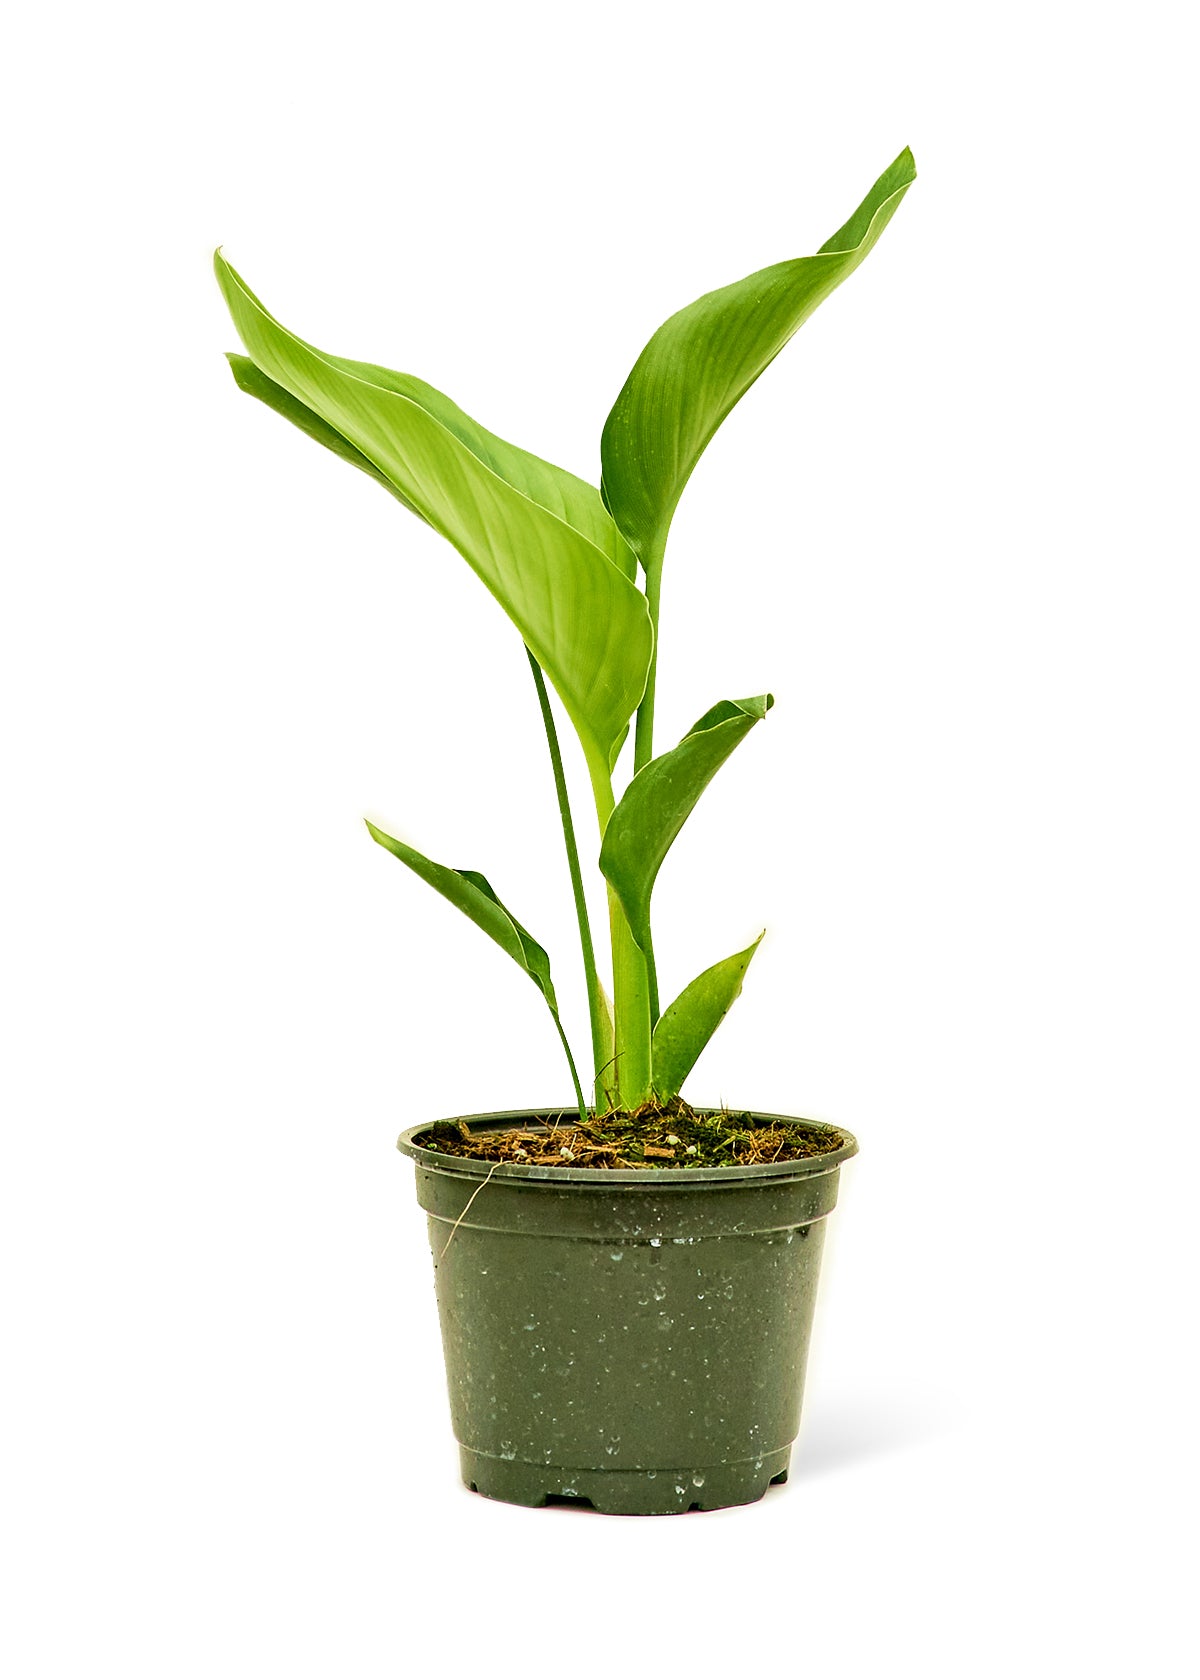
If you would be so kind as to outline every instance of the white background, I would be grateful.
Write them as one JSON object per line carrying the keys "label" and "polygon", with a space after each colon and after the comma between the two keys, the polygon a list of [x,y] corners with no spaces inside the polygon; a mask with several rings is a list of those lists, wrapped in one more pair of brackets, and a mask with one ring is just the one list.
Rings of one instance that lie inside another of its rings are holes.
{"label": "white background", "polygon": [[[46,6],[20,25],[6,75],[6,411],[17,508],[4,589],[6,1071],[3,1180],[5,1641],[14,1677],[387,1677],[413,1673],[643,1674],[1190,1675],[1197,1458],[1185,1356],[1194,1337],[1196,884],[1193,185],[1182,5],[937,5],[275,6],[217,1],[201,8]],[[314,343],[423,375],[493,429],[595,480],[601,422],[641,344],[664,316],[705,289],[820,245],[905,143],[921,175],[868,263],[823,307],[725,426],[686,491],[667,558],[659,719],[667,743],[719,697],[774,689],[778,707],[724,771],[665,867],[656,901],[664,994],[768,925],[769,939],[689,1094],[838,1120],[861,1137],[834,1220],[794,1480],[755,1508],[655,1522],[495,1506],[457,1485],[424,1232],[394,1134],[425,1117],[567,1100],[557,1046],[535,992],[505,958],[366,838],[364,812],[439,858],[481,869],[552,952],[573,1035],[585,1038],[570,907],[532,689],[516,635],[458,557],[372,485],[235,391],[221,353],[235,346],[208,264],[218,242],[276,313]]]}

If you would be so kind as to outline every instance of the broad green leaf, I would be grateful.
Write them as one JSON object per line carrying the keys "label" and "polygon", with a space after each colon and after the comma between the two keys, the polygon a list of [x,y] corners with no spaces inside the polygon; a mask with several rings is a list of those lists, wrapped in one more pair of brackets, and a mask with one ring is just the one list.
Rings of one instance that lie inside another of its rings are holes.
{"label": "broad green leaf", "polygon": [[419,517],[418,511],[374,464],[343,436],[285,389],[267,376],[248,357],[231,353],[227,357],[236,382],[243,392],[254,397],[288,420],[300,430],[332,452],[369,475]]}
{"label": "broad green leaf", "polygon": [[815,255],[780,263],[705,295],[669,318],[654,334],[639,357],[606,422],[602,439],[602,491],[607,507],[644,565],[659,564],[672,516],[690,474],[721,422],[813,311],[861,263],[877,241],[916,174],[911,152],[906,149],[880,178],[849,221]]}
{"label": "broad green leaf", "polygon": [[678,1095],[684,1081],[741,990],[744,975],[762,939],[762,933],[749,947],[706,970],[688,985],[660,1018],[654,1030],[652,1044],[653,1085],[656,1094],[662,1102]]}
{"label": "broad green leaf", "polygon": [[423,382],[365,364],[331,358],[295,337],[271,316],[218,253],[216,273],[244,345],[256,366],[366,457],[413,508],[456,547],[502,606],[562,699],[592,765],[609,766],[615,746],[644,690],[654,637],[646,604],[619,561],[624,550],[594,489],[475,426],[454,404]]}
{"label": "broad green leaf", "polygon": [[354,377],[417,402],[461,441],[483,464],[538,505],[570,525],[604,553],[631,581],[637,577],[636,558],[605,506],[597,488],[566,470],[496,436],[470,417],[446,395],[420,379],[375,365],[341,358],[325,358]]}
{"label": "broad green leaf", "polygon": [[651,950],[649,910],[652,891],[659,868],[699,797],[736,746],[774,703],[770,694],[745,700],[720,702],[695,723],[677,747],[651,761],[633,777],[609,819],[600,856],[600,868],[620,900],[636,942],[643,951]]}
{"label": "broad green leaf", "polygon": [[405,843],[388,835],[368,821],[367,826],[372,838],[454,905],[487,934],[529,975],[543,995],[553,1014],[557,1017],[557,1005],[547,953],[504,907],[485,877],[475,871],[459,870],[435,863]]}
{"label": "broad green leaf", "polygon": [[[415,402],[438,420],[486,466],[528,498],[580,532],[632,579],[636,576],[636,560],[603,503],[597,489],[575,475],[505,441],[476,422],[443,393],[418,378],[371,364],[315,352],[330,366],[355,379]],[[274,406],[318,441],[342,453],[331,439],[306,425],[299,415],[280,406],[266,390],[254,389],[244,383],[236,365],[234,372],[243,389]],[[223,270],[265,316],[265,308],[218,253],[216,258],[218,278],[228,299]],[[349,445],[353,453],[344,455],[359,466],[366,457]],[[369,466],[385,483],[386,475]]]}

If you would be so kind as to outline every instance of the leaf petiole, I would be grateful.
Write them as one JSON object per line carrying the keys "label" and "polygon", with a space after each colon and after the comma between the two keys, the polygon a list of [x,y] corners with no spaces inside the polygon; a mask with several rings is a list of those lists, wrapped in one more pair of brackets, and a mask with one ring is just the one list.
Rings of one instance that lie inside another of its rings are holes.
{"label": "leaf petiole", "polygon": [[[611,1056],[610,1032],[606,1022],[606,1011],[597,974],[594,947],[557,731],[542,670],[533,654],[526,647],[549,749],[577,918],[588,1001],[597,1103],[601,1100],[599,1085],[601,1068]],[[581,1119],[586,1119],[582,1095],[579,1096]],[[572,1070],[578,1092],[579,1083],[572,1060]]]}

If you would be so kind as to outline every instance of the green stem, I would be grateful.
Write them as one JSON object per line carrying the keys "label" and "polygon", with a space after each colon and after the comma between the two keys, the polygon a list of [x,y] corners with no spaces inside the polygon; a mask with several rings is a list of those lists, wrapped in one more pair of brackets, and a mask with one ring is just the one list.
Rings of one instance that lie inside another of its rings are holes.
{"label": "green stem", "polygon": [[[610,887],[608,894],[613,953],[614,1001],[614,1065],[608,1083],[616,1085],[609,1101],[627,1110],[635,1109],[650,1096],[651,1072],[651,990],[647,960],[635,942],[621,904]],[[588,757],[601,839],[615,803],[607,765]]]}
{"label": "green stem", "polygon": [[649,1098],[651,1079],[651,1035],[650,990],[645,956],[634,940],[622,907],[610,887],[609,901],[614,963],[614,1046],[616,1061],[615,1070],[620,1107],[632,1112]]}
{"label": "green stem", "polygon": [[663,548],[657,547],[646,555],[646,597],[654,633],[653,647],[645,691],[637,713],[635,736],[635,773],[649,763],[653,755],[653,735],[659,632],[659,628]]}
{"label": "green stem", "polygon": [[652,945],[643,953],[647,974],[647,984],[648,1002],[651,1034],[659,1019],[661,1014],[655,958]]}
{"label": "green stem", "polygon": [[[644,768],[652,759],[660,612],[662,570],[665,545],[658,545],[646,555],[646,597],[654,633],[653,648],[646,686],[636,719],[634,773]],[[655,958],[651,947],[644,953],[650,1026],[651,1031],[659,1019],[660,1007]]]}
{"label": "green stem", "polygon": [[587,1110],[576,1065],[567,1038],[556,1009],[552,1009],[551,1013],[569,1064],[581,1124],[586,1125],[588,1118]]}
{"label": "green stem", "polygon": [[550,755],[576,912],[588,1000],[595,1079],[612,1054],[596,965],[594,949],[573,824],[557,732],[542,671],[536,659],[526,648],[533,675]]}

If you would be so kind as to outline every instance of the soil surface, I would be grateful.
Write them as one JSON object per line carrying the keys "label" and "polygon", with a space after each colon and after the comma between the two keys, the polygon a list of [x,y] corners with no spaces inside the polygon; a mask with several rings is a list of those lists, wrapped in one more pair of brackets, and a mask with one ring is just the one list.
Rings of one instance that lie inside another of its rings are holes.
{"label": "soil surface", "polygon": [[835,1151],[845,1141],[839,1132],[798,1121],[761,1120],[745,1112],[697,1112],[680,1100],[667,1106],[649,1105],[632,1113],[617,1112],[590,1118],[585,1126],[574,1114],[510,1129],[474,1133],[462,1122],[440,1121],[413,1139],[416,1144],[435,1153],[527,1165],[606,1169],[741,1166],[809,1157]]}

